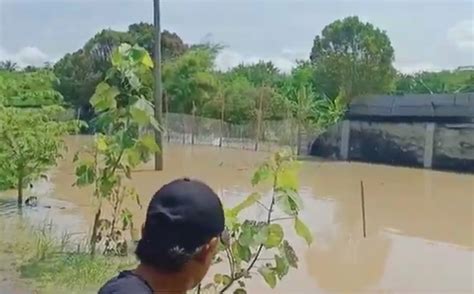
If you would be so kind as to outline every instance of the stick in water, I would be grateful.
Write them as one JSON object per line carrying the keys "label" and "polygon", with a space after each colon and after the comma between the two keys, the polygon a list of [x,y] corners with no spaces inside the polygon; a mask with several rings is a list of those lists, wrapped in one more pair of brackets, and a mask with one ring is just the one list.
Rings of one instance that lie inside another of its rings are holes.
{"label": "stick in water", "polygon": [[365,199],[364,186],[363,181],[360,182],[361,188],[361,196],[362,214],[363,229],[363,233],[364,239],[366,236],[366,225],[365,208]]}

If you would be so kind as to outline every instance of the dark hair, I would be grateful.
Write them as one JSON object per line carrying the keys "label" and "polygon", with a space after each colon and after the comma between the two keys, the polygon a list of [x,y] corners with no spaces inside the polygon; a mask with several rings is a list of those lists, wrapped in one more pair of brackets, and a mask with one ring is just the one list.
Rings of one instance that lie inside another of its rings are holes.
{"label": "dark hair", "polygon": [[178,245],[165,249],[161,248],[149,240],[142,238],[138,243],[135,253],[140,262],[163,272],[174,273],[178,272],[183,269],[184,265],[202,248],[200,247],[193,250],[188,250]]}

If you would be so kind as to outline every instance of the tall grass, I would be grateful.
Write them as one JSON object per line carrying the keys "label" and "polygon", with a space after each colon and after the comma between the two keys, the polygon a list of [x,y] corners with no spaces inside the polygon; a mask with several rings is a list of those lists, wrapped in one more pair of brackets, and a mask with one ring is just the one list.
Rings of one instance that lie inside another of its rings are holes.
{"label": "tall grass", "polygon": [[120,257],[98,256],[91,258],[87,251],[86,240],[74,239],[72,235],[67,233],[57,234],[52,223],[44,223],[38,226],[34,226],[20,219],[14,220],[5,220],[0,218],[0,255],[4,255],[0,260],[7,260],[13,263],[20,274],[20,278],[27,280],[38,293],[95,293],[102,284],[122,270],[134,266],[135,262],[133,257]]}

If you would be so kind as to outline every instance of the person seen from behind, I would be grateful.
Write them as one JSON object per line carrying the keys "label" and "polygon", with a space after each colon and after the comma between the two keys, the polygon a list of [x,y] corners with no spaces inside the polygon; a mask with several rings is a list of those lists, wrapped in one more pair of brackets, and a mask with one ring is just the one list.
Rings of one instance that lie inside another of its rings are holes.
{"label": "person seen from behind", "polygon": [[152,198],[147,211],[146,220],[142,230],[142,237],[137,246],[135,253],[140,263],[136,269],[122,272],[117,276],[109,281],[99,290],[98,294],[120,294],[185,293],[199,284],[206,274],[210,267],[225,227],[224,213],[221,201],[214,191],[208,186],[202,182],[186,178],[173,181],[162,187]]}

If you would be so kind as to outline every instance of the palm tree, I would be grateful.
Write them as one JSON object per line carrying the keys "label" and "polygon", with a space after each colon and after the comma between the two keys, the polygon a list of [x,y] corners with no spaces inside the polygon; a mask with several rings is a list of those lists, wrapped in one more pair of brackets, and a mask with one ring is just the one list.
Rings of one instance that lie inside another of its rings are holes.
{"label": "palm tree", "polygon": [[4,70],[12,72],[12,71],[16,71],[18,67],[17,63],[14,62],[10,60],[0,61],[0,70]]}
{"label": "palm tree", "polygon": [[290,102],[290,106],[292,110],[297,126],[297,155],[300,155],[301,149],[302,132],[306,127],[315,115],[316,111],[317,104],[316,100],[316,96],[313,90],[308,86],[302,86],[297,90],[295,100]]}

